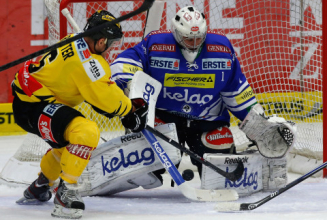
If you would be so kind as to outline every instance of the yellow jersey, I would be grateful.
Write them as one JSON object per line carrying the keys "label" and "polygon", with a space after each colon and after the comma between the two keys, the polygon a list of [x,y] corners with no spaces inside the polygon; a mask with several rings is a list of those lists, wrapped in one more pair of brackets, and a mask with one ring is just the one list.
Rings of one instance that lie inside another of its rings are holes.
{"label": "yellow jersey", "polygon": [[[73,107],[85,101],[90,104],[96,109],[112,115],[124,116],[130,112],[132,108],[131,100],[124,95],[123,91],[118,87],[114,81],[111,81],[111,73],[109,65],[105,59],[100,55],[91,53],[87,44],[83,38],[65,45],[44,55],[38,62],[28,66],[28,70],[23,71],[24,67],[16,74],[13,84],[14,91],[20,100],[27,102],[37,102],[46,101],[50,103],[61,103]],[[63,40],[74,36],[73,34],[65,37]]]}

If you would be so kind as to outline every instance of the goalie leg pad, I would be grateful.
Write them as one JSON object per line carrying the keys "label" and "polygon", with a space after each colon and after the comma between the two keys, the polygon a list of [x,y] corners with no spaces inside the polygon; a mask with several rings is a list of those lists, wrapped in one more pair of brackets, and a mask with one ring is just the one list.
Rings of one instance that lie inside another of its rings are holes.
{"label": "goalie leg pad", "polygon": [[203,167],[201,183],[201,187],[204,189],[235,189],[240,196],[247,196],[260,191],[275,191],[287,185],[287,161],[286,157],[278,159],[268,159],[263,157],[257,152],[247,152],[239,155],[213,154],[204,154],[204,158],[218,167],[222,168],[228,172],[235,169],[239,160],[241,160],[244,164],[244,174],[238,181],[233,182],[224,177],[223,177],[211,169],[205,166]]}
{"label": "goalie leg pad", "polygon": [[242,161],[244,164],[244,172],[241,178],[237,181],[233,182],[222,176],[206,166],[203,166],[201,184],[201,188],[206,189],[232,189],[236,190],[239,196],[248,196],[254,193],[259,191],[263,189],[262,180],[262,156],[258,153],[254,153],[250,154],[238,155],[214,154],[204,154],[204,158],[213,164],[219,167],[223,170],[227,172],[234,170],[237,166],[238,161]]}
{"label": "goalie leg pad", "polygon": [[[93,151],[91,159],[80,179],[82,185],[80,191],[82,196],[93,195],[109,195],[135,188],[141,186],[146,189],[157,187],[161,185],[161,182],[158,178],[151,174],[151,172],[162,169],[162,165],[141,133],[132,133],[111,140],[97,147],[97,149]],[[158,140],[174,164],[180,163],[181,158],[181,154],[179,150],[168,143],[158,138]],[[176,131],[175,124],[165,124],[156,128],[158,130],[167,136],[177,141],[178,141]]]}
{"label": "goalie leg pad", "polygon": [[281,188],[286,186],[287,182],[287,161],[286,157],[284,157],[280,159],[270,159],[264,158],[263,161],[263,168],[262,172],[263,176],[263,191],[275,191]]}
{"label": "goalie leg pad", "polygon": [[141,186],[145,189],[149,189],[156,188],[162,186],[162,180],[159,179],[156,175],[152,173],[148,173],[148,174],[143,175],[130,180],[132,182],[136,185]]}
{"label": "goalie leg pad", "polygon": [[95,195],[106,196],[133,189],[140,187],[140,186],[145,189],[150,189],[162,186],[162,182],[152,173],[135,172],[131,174],[127,177],[118,177],[114,180],[108,180],[108,182],[104,183],[99,187],[90,190],[90,188],[94,186],[95,182],[89,182],[94,180],[89,178],[94,176],[87,169],[82,175],[79,181],[81,181],[78,185],[82,188],[78,191],[81,193],[81,196],[90,196]]}

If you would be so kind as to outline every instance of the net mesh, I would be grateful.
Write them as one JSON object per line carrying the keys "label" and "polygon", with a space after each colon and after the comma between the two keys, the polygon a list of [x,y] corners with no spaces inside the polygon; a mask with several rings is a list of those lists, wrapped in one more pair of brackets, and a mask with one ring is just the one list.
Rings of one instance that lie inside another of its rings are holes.
{"label": "net mesh", "polygon": [[[212,31],[220,31],[226,34],[236,50],[243,72],[252,86],[258,100],[265,109],[267,116],[275,114],[298,123],[298,136],[294,150],[301,154],[318,159],[322,158],[322,49],[322,2],[317,0],[265,0],[261,1],[245,0],[171,0],[159,2],[163,4],[163,13],[155,16],[161,18],[160,25],[157,29],[165,30],[170,28],[170,20],[181,7],[192,4],[205,14],[208,24],[208,29]],[[97,10],[102,9],[108,10],[117,17],[136,9],[141,5],[143,1],[112,1],[106,2],[99,1],[95,2],[70,3],[66,6],[81,29],[86,25],[86,18]],[[142,38],[146,19],[146,12],[121,23],[122,24],[125,40],[121,49],[113,51],[108,55],[107,59],[110,64],[120,52],[140,42]],[[97,122],[105,138],[110,139],[124,132],[119,120],[115,118],[110,121],[94,112],[86,104],[78,107],[84,114]],[[49,44],[55,43],[60,39],[59,26],[59,7],[60,1],[45,0],[48,13],[49,37]],[[232,117],[232,130],[237,147],[243,145],[249,141],[242,132],[237,129],[238,120]],[[46,152],[39,144],[31,143],[29,139],[23,144],[25,149],[22,154],[17,152],[17,158],[26,156],[26,149],[32,148],[31,152]],[[67,33],[73,33],[72,27],[68,24]],[[248,97],[237,97],[242,100]],[[42,156],[42,153],[36,153],[37,156]]]}

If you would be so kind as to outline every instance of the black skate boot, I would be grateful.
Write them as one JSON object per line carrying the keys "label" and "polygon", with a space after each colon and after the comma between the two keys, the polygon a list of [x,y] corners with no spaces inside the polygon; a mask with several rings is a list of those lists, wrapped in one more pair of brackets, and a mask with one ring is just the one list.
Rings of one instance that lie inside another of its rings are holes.
{"label": "black skate boot", "polygon": [[78,185],[76,184],[72,184],[65,182],[61,179],[60,182],[56,195],[54,199],[55,208],[51,214],[54,217],[64,218],[71,219],[78,219],[82,217],[83,212],[85,208],[85,206],[81,196],[78,191]]}
{"label": "black skate boot", "polygon": [[49,180],[41,173],[37,179],[24,191],[24,197],[16,201],[17,204],[22,205],[38,205],[43,203],[51,199],[52,195],[50,191],[49,182]]}

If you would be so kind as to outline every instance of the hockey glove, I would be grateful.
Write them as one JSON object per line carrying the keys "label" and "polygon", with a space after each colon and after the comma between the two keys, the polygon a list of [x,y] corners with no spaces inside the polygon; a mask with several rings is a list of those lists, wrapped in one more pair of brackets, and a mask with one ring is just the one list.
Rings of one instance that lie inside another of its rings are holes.
{"label": "hockey glove", "polygon": [[280,158],[284,156],[291,149],[295,142],[296,134],[296,126],[294,122],[287,121],[283,118],[275,116],[269,117],[265,116],[264,111],[261,105],[257,104],[252,107],[252,109],[248,114],[239,127],[246,135],[249,139],[255,141],[259,151],[264,157],[269,158]]}
{"label": "hockey glove", "polygon": [[132,132],[138,132],[142,131],[145,127],[147,123],[148,108],[148,104],[141,98],[137,98],[135,99],[131,99],[132,103],[136,110],[133,113],[132,111],[128,114],[120,119],[124,127],[130,129],[131,129]]}

